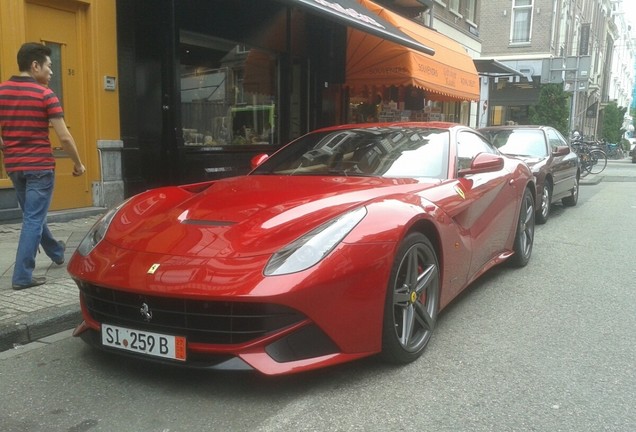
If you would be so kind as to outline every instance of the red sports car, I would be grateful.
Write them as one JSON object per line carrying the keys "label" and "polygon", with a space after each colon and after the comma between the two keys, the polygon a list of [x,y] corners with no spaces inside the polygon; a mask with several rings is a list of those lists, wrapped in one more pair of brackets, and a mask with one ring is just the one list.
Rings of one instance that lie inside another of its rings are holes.
{"label": "red sports car", "polygon": [[486,270],[504,261],[519,267],[529,262],[533,243],[536,187],[532,173],[524,162],[504,156],[481,135],[468,127],[447,123],[395,123],[340,126],[318,130],[297,139],[269,157],[255,157],[256,168],[248,175],[191,185],[160,188],[139,194],[107,213],[88,233],[69,262],[68,270],[79,286],[83,320],[74,333],[100,349],[145,359],[201,367],[257,370],[265,374],[287,374],[328,366],[376,354],[394,363],[407,363],[419,358],[430,339],[439,311]]}

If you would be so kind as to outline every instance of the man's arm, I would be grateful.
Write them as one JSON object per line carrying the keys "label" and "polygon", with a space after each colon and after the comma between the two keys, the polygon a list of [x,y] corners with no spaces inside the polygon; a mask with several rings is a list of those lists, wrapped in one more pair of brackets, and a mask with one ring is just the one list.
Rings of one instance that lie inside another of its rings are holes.
{"label": "man's arm", "polygon": [[50,120],[64,150],[71,158],[74,164],[73,175],[77,176],[81,175],[85,172],[85,168],[81,161],[75,142],[62,117],[59,117],[50,119]]}

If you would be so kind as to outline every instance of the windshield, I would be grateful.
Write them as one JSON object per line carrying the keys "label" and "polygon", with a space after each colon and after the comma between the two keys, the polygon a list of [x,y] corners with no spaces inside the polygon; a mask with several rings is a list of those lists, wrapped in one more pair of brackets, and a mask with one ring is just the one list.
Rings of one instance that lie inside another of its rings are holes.
{"label": "windshield", "polygon": [[542,130],[504,130],[502,131],[489,131],[485,132],[491,141],[501,152],[509,155],[533,157],[544,157],[548,156],[545,136]]}
{"label": "windshield", "polygon": [[401,127],[382,127],[347,129],[309,134],[291,143],[273,155],[251,173],[253,174],[300,175],[330,175],[400,177],[422,177],[447,178],[449,131],[441,129]]}

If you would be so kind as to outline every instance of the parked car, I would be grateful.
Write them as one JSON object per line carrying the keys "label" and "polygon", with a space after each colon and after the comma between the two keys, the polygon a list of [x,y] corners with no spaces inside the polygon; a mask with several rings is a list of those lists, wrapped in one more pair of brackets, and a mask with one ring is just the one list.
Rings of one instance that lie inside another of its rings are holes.
{"label": "parked car", "polygon": [[141,193],[108,212],[84,238],[69,262],[68,270],[79,286],[83,321],[73,333],[99,349],[140,358],[190,366],[217,368],[251,368],[266,374],[288,374],[337,364],[380,353],[388,362],[407,363],[419,358],[429,341],[440,310],[489,268],[505,261],[514,266],[524,266],[530,260],[534,237],[534,177],[524,162],[503,155],[475,130],[451,123],[398,123],[341,126],[318,130],[297,139],[270,156],[260,155],[254,158],[255,170],[244,176],[184,186],[165,187]]}
{"label": "parked car", "polygon": [[536,126],[514,125],[512,126],[496,126],[479,129],[502,153],[522,159],[529,165],[536,179],[537,195],[536,210],[536,223],[541,224],[546,222],[550,213],[552,203],[560,201],[566,206],[575,206],[578,201],[580,170],[580,166],[578,157],[563,136],[554,128],[547,126]]}

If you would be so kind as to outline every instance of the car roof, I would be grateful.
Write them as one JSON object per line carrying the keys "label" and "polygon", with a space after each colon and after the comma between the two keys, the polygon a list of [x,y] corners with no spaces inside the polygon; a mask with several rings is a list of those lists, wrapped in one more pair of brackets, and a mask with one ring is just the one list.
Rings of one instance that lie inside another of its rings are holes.
{"label": "car roof", "polygon": [[497,126],[490,126],[477,129],[480,131],[497,130],[503,130],[524,129],[548,129],[546,128],[555,129],[551,126],[541,125],[501,125]]}
{"label": "car roof", "polygon": [[401,127],[424,128],[444,129],[463,128],[469,128],[466,126],[458,123],[446,122],[385,122],[381,123],[356,123],[339,125],[326,127],[314,130],[312,132],[322,132],[353,129],[384,128],[389,127]]}

